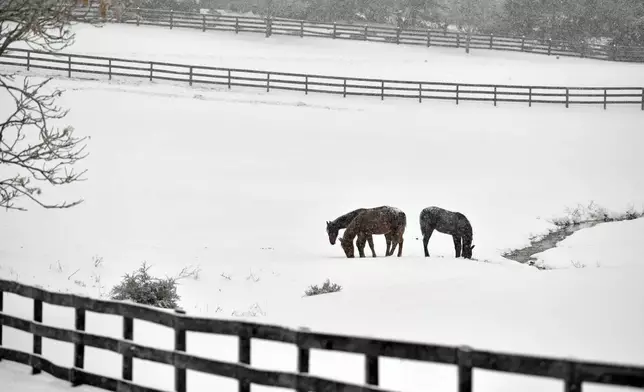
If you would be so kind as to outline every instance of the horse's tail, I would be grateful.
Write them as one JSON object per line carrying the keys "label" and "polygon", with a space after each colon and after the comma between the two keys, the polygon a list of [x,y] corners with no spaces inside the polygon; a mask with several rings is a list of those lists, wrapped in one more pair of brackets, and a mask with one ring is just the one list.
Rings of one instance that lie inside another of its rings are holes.
{"label": "horse's tail", "polygon": [[422,235],[424,236],[426,235],[429,228],[430,214],[429,210],[427,209],[423,209],[420,214],[419,220],[420,222],[420,226]]}

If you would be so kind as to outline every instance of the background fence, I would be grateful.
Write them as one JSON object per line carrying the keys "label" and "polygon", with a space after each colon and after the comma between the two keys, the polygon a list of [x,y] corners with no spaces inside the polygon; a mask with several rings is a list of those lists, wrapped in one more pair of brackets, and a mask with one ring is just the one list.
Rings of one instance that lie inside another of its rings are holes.
{"label": "background fence", "polygon": [[[0,279],[0,360],[5,359],[31,366],[33,375],[44,371],[75,386],[85,384],[113,391],[131,391],[150,392],[159,390],[133,384],[133,358],[171,365],[175,370],[175,392],[186,392],[186,369],[239,380],[239,392],[249,392],[251,383],[306,391],[332,390],[336,391],[383,392],[379,386],[379,357],[385,357],[453,365],[458,366],[458,392],[472,391],[472,372],[474,368],[559,379],[564,381],[566,392],[580,391],[584,382],[644,388],[644,367],[633,367],[478,351],[465,347],[455,347],[325,334],[268,325],[185,316],[181,310],[175,312],[129,303],[100,300],[48,291],[16,282]],[[350,384],[309,375],[310,349],[338,351],[365,355],[365,385]],[[260,339],[297,345],[297,373],[272,371],[253,368],[250,363],[252,339]],[[238,363],[233,363],[203,358],[186,353],[186,332],[197,332],[238,337]],[[174,350],[164,350],[136,344],[133,340],[134,319],[147,321],[174,329],[175,341]],[[122,377],[118,379],[103,376],[84,371],[85,347],[91,347],[112,351],[122,356]],[[123,317],[123,339],[90,334],[85,331],[86,311]],[[55,365],[42,356],[42,337],[74,344],[74,365],[70,368]],[[75,329],[47,326],[43,316],[43,303],[75,308]],[[3,313],[4,292],[34,300],[33,320],[26,320]],[[2,347],[3,325],[33,334],[33,352],[29,353]]]}
{"label": "background fence", "polygon": [[602,105],[605,110],[608,105],[626,104],[639,106],[644,111],[644,87],[580,87],[530,86],[409,81],[316,75],[191,65],[58,53],[20,49],[10,49],[0,57],[0,64],[20,67],[61,71],[69,77],[84,74],[95,74],[106,75],[110,79],[115,76],[181,82],[191,85],[214,85],[225,86],[230,89],[234,86],[264,89],[268,92],[272,90],[284,90],[341,95],[345,97],[352,95],[378,97],[382,100],[386,98],[404,98],[417,99],[420,103],[424,100],[451,100],[458,104],[462,101],[480,101],[493,102],[495,106],[501,102],[516,102],[529,104],[540,103],[566,105]]}
{"label": "background fence", "polygon": [[[119,21],[129,24],[199,29],[203,31],[214,30],[263,33],[267,37],[274,35],[287,35],[303,37],[318,37],[414,45],[512,51],[561,56],[576,57],[640,63],[644,62],[644,47],[635,47],[549,40],[528,39],[524,37],[516,37],[473,34],[469,36],[463,33],[433,29],[402,29],[390,26],[381,26],[332,23],[322,23],[300,20],[238,16],[210,15],[188,12],[133,8],[124,10],[118,19],[112,11],[108,15],[108,21]],[[94,18],[98,17],[98,7],[77,9],[77,16],[90,15]]]}

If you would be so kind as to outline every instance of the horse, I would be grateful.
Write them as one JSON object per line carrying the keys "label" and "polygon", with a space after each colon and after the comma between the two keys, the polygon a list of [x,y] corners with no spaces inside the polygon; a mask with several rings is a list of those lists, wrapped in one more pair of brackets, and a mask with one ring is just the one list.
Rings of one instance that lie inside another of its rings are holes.
{"label": "horse", "polygon": [[[332,221],[326,221],[326,229],[329,239],[330,245],[335,245],[336,240],[340,229],[346,229],[350,222],[354,220],[357,215],[368,210],[367,208],[359,208],[341,216]],[[373,257],[377,257],[376,256],[373,240],[373,237],[370,235],[363,240],[368,241]],[[391,244],[391,234],[385,234],[386,246],[386,253],[389,253]]]}
{"label": "horse", "polygon": [[348,259],[355,257],[353,239],[357,236],[357,245],[360,257],[365,257],[364,252],[365,241],[369,241],[372,248],[372,235],[377,234],[384,234],[390,236],[392,243],[391,249],[387,250],[386,256],[391,256],[399,244],[398,257],[401,257],[403,246],[403,236],[406,226],[406,217],[405,213],[397,208],[388,206],[381,206],[364,211],[358,214],[349,224],[346,229],[342,238],[339,238],[341,245]]}
{"label": "horse", "polygon": [[423,237],[423,244],[425,257],[429,257],[428,248],[428,243],[434,230],[445,234],[452,235],[456,254],[456,259],[460,257],[462,252],[463,258],[472,259],[472,251],[475,245],[472,245],[473,237],[473,232],[472,227],[468,219],[462,213],[450,211],[435,206],[431,206],[422,210],[420,214],[420,226]]}

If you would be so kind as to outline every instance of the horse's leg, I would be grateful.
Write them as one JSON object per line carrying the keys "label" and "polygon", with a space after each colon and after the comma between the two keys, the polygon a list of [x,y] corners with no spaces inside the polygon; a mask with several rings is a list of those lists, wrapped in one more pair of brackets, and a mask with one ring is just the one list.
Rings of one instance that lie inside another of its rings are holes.
{"label": "horse's leg", "polygon": [[461,243],[461,237],[457,235],[452,235],[456,254],[456,258],[459,258],[461,255],[462,244]]}
{"label": "horse's leg", "polygon": [[376,256],[373,239],[373,236],[371,235],[367,235],[367,240],[372,253],[372,255],[375,259]]}
{"label": "horse's leg", "polygon": [[428,243],[431,237],[434,230],[434,228],[429,228],[425,234],[424,232],[423,239],[423,243],[424,253],[425,257],[429,257],[428,247]]}
{"label": "horse's leg", "polygon": [[391,236],[392,242],[392,246],[390,251],[390,255],[393,255],[397,246],[398,246],[399,242],[399,235],[397,232],[393,232],[393,233]]}
{"label": "horse's leg", "polygon": [[385,234],[384,234],[386,242],[386,256],[390,256],[390,249],[392,242],[392,236],[390,232]]}
{"label": "horse's leg", "polygon": [[399,248],[397,257],[401,257],[403,249],[404,237],[403,239],[404,230],[399,233]]}
{"label": "horse's leg", "polygon": [[362,259],[363,258],[365,257],[364,250],[366,244],[366,240],[367,238],[364,234],[360,233],[357,238],[356,243],[357,249],[358,247],[359,255]]}

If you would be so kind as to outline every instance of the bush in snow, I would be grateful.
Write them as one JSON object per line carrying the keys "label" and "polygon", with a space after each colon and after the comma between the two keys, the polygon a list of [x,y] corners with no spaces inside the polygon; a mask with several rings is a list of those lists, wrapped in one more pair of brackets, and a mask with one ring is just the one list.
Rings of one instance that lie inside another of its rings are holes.
{"label": "bush in snow", "polygon": [[598,205],[592,201],[586,206],[579,204],[574,208],[566,208],[564,216],[549,220],[549,222],[560,228],[565,228],[585,222],[605,222],[629,220],[636,219],[644,216],[644,211],[637,211],[632,205],[624,213],[611,213],[605,208]]}
{"label": "bush in snow", "polygon": [[321,287],[316,286],[318,285],[310,286],[305,292],[305,296],[311,296],[329,293],[337,292],[341,291],[342,287],[343,286],[333,283],[332,284],[328,278]]}
{"label": "bush in snow", "polygon": [[126,274],[120,283],[112,288],[110,292],[110,298],[116,300],[130,300],[136,303],[164,308],[173,308],[177,307],[180,297],[177,293],[177,283],[176,278],[169,278],[161,279],[153,277],[148,273],[150,267],[144,262],[140,268],[131,274]]}

